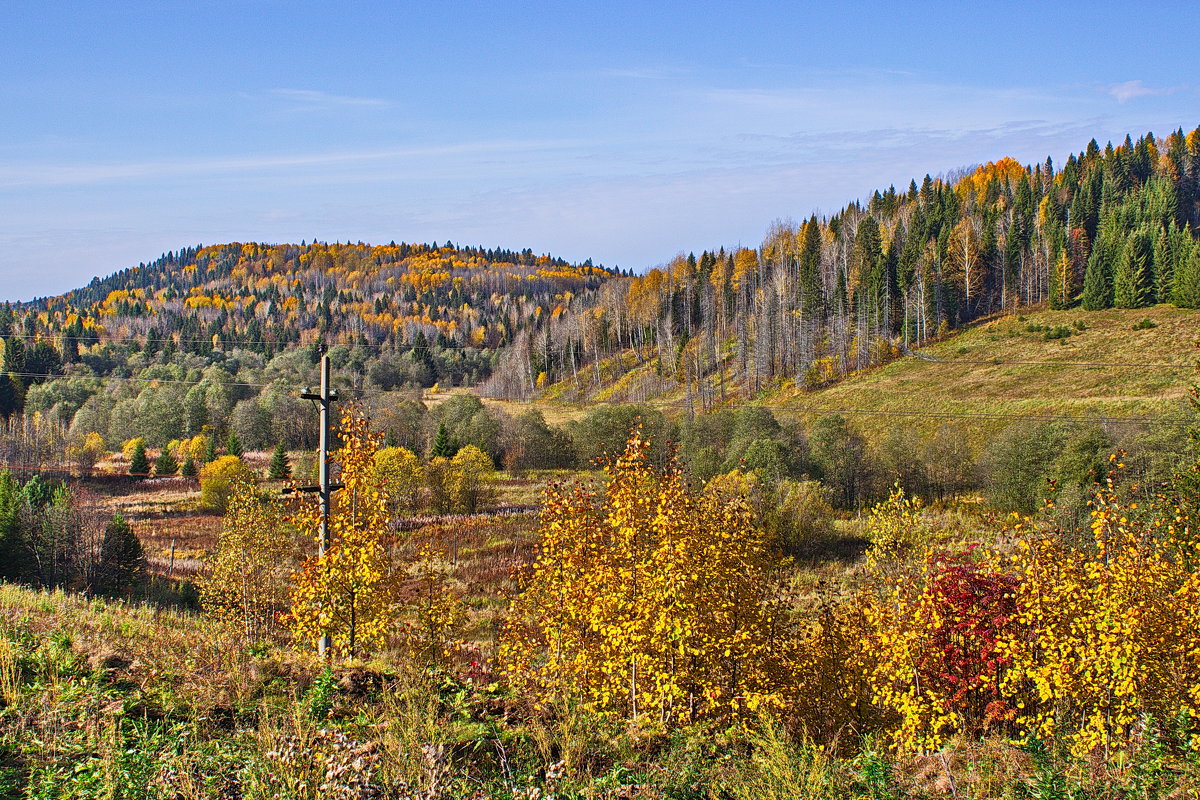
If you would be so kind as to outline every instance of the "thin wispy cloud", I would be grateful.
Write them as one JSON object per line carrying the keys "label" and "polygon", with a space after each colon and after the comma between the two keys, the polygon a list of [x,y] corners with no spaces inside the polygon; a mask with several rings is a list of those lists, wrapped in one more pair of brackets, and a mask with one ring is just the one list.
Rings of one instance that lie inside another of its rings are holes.
{"label": "thin wispy cloud", "polygon": [[380,98],[339,95],[317,90],[286,88],[277,88],[266,91],[267,96],[286,101],[294,105],[311,109],[320,108],[346,108],[350,107],[371,108],[381,108],[393,105],[390,101]]}
{"label": "thin wispy cloud", "polygon": [[1143,97],[1168,95],[1174,92],[1176,88],[1156,88],[1145,86],[1142,80],[1131,80],[1123,82],[1116,83],[1106,87],[1105,92],[1122,104],[1135,99]]}
{"label": "thin wispy cloud", "polygon": [[900,73],[861,72],[816,76],[809,84],[782,88],[737,87],[701,90],[700,97],[718,106],[741,109],[749,113],[811,113],[816,120],[833,119],[843,116],[884,116],[895,118],[897,110],[928,125],[930,113],[940,108],[948,110],[966,110],[966,116],[974,116],[979,110],[992,110],[994,117],[996,107],[1027,109],[1032,106],[1060,103],[1069,98],[1069,93],[1053,87],[989,87],[919,80]]}
{"label": "thin wispy cloud", "polygon": [[602,77],[635,80],[664,80],[680,76],[684,72],[679,69],[655,68],[603,68],[594,73]]}
{"label": "thin wispy cloud", "polygon": [[531,152],[543,153],[577,145],[575,140],[489,140],[443,145],[356,151],[193,159],[161,160],[103,164],[0,164],[0,188],[48,187],[96,184],[149,178],[160,179],[167,177],[218,175],[251,171],[265,171],[321,167],[364,162],[399,162],[439,158],[462,159],[492,155]]}

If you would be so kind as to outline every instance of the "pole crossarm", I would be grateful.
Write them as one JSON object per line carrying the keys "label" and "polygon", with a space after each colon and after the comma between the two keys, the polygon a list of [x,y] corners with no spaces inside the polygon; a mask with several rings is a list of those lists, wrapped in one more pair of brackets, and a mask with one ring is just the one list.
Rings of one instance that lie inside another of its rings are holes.
{"label": "pole crossarm", "polygon": [[[302,486],[298,487],[287,487],[282,490],[282,494],[303,493],[311,493],[323,491],[321,486]],[[345,488],[343,483],[331,483],[328,488],[329,491],[336,491]]]}

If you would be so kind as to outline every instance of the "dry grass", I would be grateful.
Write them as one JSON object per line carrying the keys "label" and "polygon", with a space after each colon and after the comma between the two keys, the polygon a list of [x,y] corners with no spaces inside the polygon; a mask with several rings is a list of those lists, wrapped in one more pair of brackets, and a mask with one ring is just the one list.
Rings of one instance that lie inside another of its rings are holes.
{"label": "dry grass", "polygon": [[[842,411],[870,438],[880,438],[899,423],[927,434],[948,423],[963,426],[976,446],[1012,423],[1011,416],[1178,417],[1186,413],[1187,390],[1195,379],[1193,343],[1200,334],[1200,313],[1164,305],[1147,309],[1096,311],[1044,311],[990,320],[921,351],[936,362],[909,357],[848,378],[828,388],[810,392],[786,389],[765,402],[781,415],[811,419],[827,412]],[[1029,331],[1030,326],[1065,327],[1077,331],[1067,339],[1046,340],[1042,331]],[[1147,317],[1157,325],[1153,329],[1133,330],[1134,324]],[[926,414],[975,415],[962,417],[911,416],[886,412]],[[1121,365],[1117,366],[1070,366],[1074,363]],[[1175,364],[1182,368],[1166,369],[1150,364]],[[1078,321],[1086,327],[1081,332],[1072,327]],[[1025,365],[1011,362],[1050,362]]]}

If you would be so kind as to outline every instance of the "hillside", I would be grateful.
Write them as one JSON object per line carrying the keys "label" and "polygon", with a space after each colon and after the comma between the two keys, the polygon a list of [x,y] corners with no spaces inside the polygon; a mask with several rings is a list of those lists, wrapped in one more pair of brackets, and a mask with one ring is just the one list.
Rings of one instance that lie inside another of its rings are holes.
{"label": "hillside", "polygon": [[377,246],[313,242],[299,245],[233,244],[183,249],[60,296],[0,308],[0,339],[4,339],[4,379],[0,380],[0,418],[15,411],[36,412],[81,436],[94,431],[113,444],[141,435],[155,446],[208,431],[225,440],[240,402],[244,415],[275,431],[254,436],[253,448],[284,440],[291,446],[312,446],[314,439],[294,398],[299,388],[314,381],[318,351],[328,349],[344,396],[356,397],[403,388],[474,385],[488,376],[499,351],[513,341],[525,341],[547,318],[587,299],[615,274],[587,263],[575,265],[531,252],[406,243]]}
{"label": "hillside", "polygon": [[[815,389],[892,360],[902,351],[945,342],[952,331],[1046,306],[1072,314],[1200,304],[1200,129],[1158,139],[1152,133],[1101,148],[1094,140],[1060,167],[1001,159],[948,178],[913,180],[906,191],[890,187],[827,217],[773,224],[760,247],[685,254],[639,277],[523,252],[430,244],[234,244],[182,249],[64,295],[0,309],[4,380],[0,378],[0,417],[24,410],[56,423],[77,443],[94,431],[112,446],[142,435],[153,448],[208,432],[222,441],[235,429],[251,448],[312,448],[315,432],[294,395],[315,380],[317,353],[327,347],[343,396],[371,400],[395,391],[471,386],[493,401],[524,401],[538,396],[578,403],[666,401],[693,413],[799,386]],[[1058,346],[1077,349],[1098,336],[1083,332]],[[950,384],[966,383],[941,367]],[[1131,350],[1121,361],[1146,360]]]}
{"label": "hillside", "polygon": [[[858,424],[869,431],[905,418],[918,428],[939,424],[937,415],[966,420],[973,426],[992,431],[1009,416],[1161,417],[1182,414],[1189,388],[1195,380],[1195,345],[1200,335],[1200,312],[1160,305],[1143,309],[1071,310],[1030,309],[1022,313],[997,315],[948,334],[910,353],[810,389],[787,380],[765,388],[752,401],[730,394],[724,405],[760,404],[788,416],[810,416],[834,412],[859,415]],[[626,353],[627,367],[621,376],[587,399],[578,401],[579,387],[570,380],[549,387],[534,404],[550,418],[569,419],[581,416],[589,405],[616,402],[644,402],[673,414],[686,413],[689,406],[684,387],[659,379],[657,362],[649,357],[638,367],[634,356]],[[617,368],[606,362],[601,368],[614,373]],[[654,391],[631,392],[638,385]]]}
{"label": "hillside", "polygon": [[634,280],[610,282],[597,295],[597,307],[556,316],[528,346],[509,347],[485,390],[496,396],[532,396],[533,384],[570,382],[569,400],[644,400],[679,389],[699,409],[722,403],[732,394],[748,398],[787,380],[817,386],[832,378],[886,361],[899,345],[917,347],[979,320],[1028,308],[1074,309],[1141,308],[1164,302],[1191,309],[1200,306],[1200,247],[1195,236],[1200,218],[1200,129],[1185,134],[1181,129],[1160,140],[1151,134],[1102,147],[1094,140],[1064,162],[1023,165],[1008,157],[944,178],[913,179],[906,189],[887,188],[826,217],[773,223],[759,247],[722,248],[680,256]]}
{"label": "hillside", "polygon": [[128,356],[140,353],[147,363],[177,364],[176,353],[204,356],[241,350],[270,358],[304,344],[366,348],[374,356],[409,357],[409,363],[393,365],[394,375],[381,377],[381,382],[474,384],[488,375],[491,354],[537,323],[540,317],[589,294],[613,274],[588,263],[576,265],[534,252],[405,243],[382,245],[313,243],[275,245],[243,243],[181,249],[62,295],[0,308],[0,338],[17,341],[6,351],[6,372],[23,372],[28,379],[61,374],[72,363],[100,376],[120,369]]}
{"label": "hillside", "polygon": [[965,429],[977,445],[1020,419],[1083,418],[1119,423],[1138,419],[1183,421],[1193,418],[1186,400],[1195,379],[1199,314],[1194,311],[1160,306],[1140,310],[1044,311],[995,317],[919,350],[915,354],[851,376],[825,388],[807,392],[790,386],[762,400],[781,415],[808,418],[835,411],[853,417],[855,426],[873,438],[898,425],[928,433],[947,423]]}

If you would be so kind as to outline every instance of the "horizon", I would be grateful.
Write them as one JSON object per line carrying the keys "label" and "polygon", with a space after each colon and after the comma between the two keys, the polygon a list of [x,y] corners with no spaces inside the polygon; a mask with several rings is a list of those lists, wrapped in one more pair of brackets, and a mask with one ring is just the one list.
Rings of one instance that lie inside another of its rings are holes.
{"label": "horizon", "polygon": [[143,3],[119,12],[87,6],[21,5],[0,38],[10,57],[0,69],[0,92],[8,112],[0,127],[0,264],[6,301],[54,296],[184,247],[238,241],[471,242],[642,272],[683,252],[758,244],[774,220],[829,214],[874,192],[1006,157],[1031,165],[1051,157],[1057,167],[1094,137],[1099,143],[1196,127],[1200,87],[1188,40],[1200,8],[1180,3],[1160,8],[1171,25],[1118,26],[1120,5],[1075,3],[1047,10],[1033,4],[948,11],[927,3],[902,11],[873,3],[850,12],[766,3],[732,6],[618,3],[604,7],[479,3],[446,9],[366,3],[328,13],[320,4],[263,1],[205,6]]}

